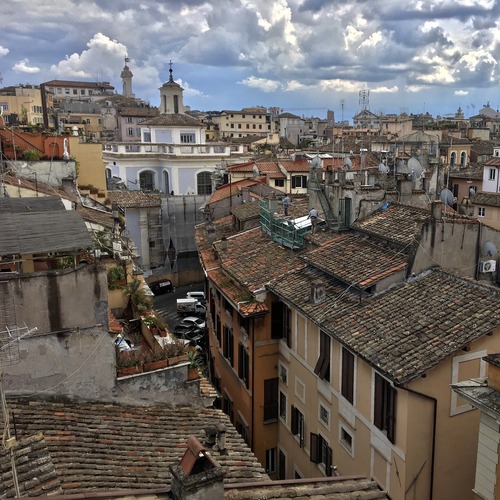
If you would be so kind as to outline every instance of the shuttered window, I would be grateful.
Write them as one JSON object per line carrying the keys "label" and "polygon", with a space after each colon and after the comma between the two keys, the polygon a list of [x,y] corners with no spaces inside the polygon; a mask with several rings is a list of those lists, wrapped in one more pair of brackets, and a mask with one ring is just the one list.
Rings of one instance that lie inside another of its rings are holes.
{"label": "shuttered window", "polygon": [[315,463],[322,464],[325,468],[325,472],[327,476],[332,476],[332,449],[329,447],[327,442],[320,434],[310,433],[310,460]]}
{"label": "shuttered window", "polygon": [[314,371],[322,380],[330,381],[330,370],[331,348],[331,340],[329,336],[325,332],[321,331],[320,334],[320,352],[318,360],[315,367]]}
{"label": "shuttered window", "polygon": [[396,409],[396,391],[389,382],[379,375],[375,374],[374,414],[374,422],[375,426],[386,433],[389,440],[393,443],[395,442],[395,427],[396,417],[395,413]]}
{"label": "shuttered window", "polygon": [[342,349],[342,383],[341,390],[342,396],[348,400],[352,405],[354,400],[354,355],[344,347]]}

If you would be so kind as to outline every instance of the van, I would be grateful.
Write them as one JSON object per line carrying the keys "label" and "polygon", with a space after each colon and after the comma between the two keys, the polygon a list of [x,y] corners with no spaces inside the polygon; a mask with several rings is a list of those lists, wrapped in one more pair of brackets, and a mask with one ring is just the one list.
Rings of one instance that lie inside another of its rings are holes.
{"label": "van", "polygon": [[193,298],[197,299],[200,303],[205,304],[206,302],[205,293],[202,291],[190,291],[192,292],[187,292],[186,297],[189,298]]}

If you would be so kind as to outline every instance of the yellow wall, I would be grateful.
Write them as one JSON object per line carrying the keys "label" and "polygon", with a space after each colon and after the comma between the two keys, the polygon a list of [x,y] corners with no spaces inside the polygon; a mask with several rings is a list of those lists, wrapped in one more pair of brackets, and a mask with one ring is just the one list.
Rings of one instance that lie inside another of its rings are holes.
{"label": "yellow wall", "polygon": [[82,142],[80,137],[74,137],[69,137],[70,151],[71,156],[78,162],[78,184],[86,186],[91,185],[95,187],[106,196],[106,184],[105,169],[102,157],[102,145],[95,143]]}

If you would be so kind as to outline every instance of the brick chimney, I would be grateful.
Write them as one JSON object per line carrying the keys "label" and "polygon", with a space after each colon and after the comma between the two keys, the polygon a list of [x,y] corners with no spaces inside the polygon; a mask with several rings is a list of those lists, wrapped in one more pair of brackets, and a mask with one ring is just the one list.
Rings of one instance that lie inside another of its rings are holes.
{"label": "brick chimney", "polygon": [[314,303],[315,304],[319,303],[326,299],[326,292],[324,283],[320,281],[313,281],[312,283],[311,281],[310,298],[310,302]]}
{"label": "brick chimney", "polygon": [[179,464],[170,466],[170,471],[172,476],[171,489],[171,495],[174,500],[208,500],[206,499],[221,500],[224,498],[224,486],[223,484],[224,472],[220,465],[215,461],[211,455],[194,436],[189,436],[187,443],[187,448]]}

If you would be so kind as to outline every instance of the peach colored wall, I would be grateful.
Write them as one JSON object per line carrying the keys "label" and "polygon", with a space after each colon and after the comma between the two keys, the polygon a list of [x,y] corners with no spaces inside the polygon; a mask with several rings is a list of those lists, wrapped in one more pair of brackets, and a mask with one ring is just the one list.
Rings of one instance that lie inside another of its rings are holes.
{"label": "peach colored wall", "polygon": [[71,155],[78,163],[78,184],[84,186],[91,185],[97,188],[101,193],[106,193],[106,181],[104,164],[102,158],[102,144],[81,142],[79,137],[69,137],[70,149]]}

